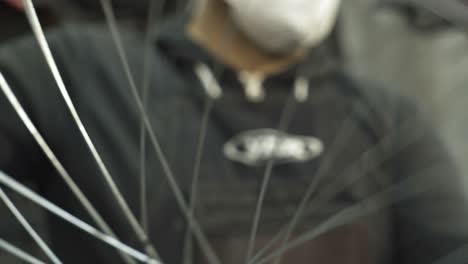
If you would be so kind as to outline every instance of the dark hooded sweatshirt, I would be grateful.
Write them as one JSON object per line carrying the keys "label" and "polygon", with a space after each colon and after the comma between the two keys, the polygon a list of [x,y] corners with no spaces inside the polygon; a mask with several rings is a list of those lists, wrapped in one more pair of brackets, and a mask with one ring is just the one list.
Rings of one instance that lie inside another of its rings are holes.
{"label": "dark hooded sweatshirt", "polygon": [[[266,167],[272,166],[257,237],[257,246],[265,244],[290,220],[304,194],[310,190],[310,198],[291,238],[309,234],[308,240],[291,251],[283,263],[371,264],[429,264],[448,255],[468,242],[467,206],[458,177],[446,152],[431,127],[421,118],[415,108],[400,97],[385,93],[376,85],[356,81],[333,65],[319,49],[305,62],[262,82],[264,100],[253,100],[246,95],[245,83],[236,71],[224,65],[185,36],[183,22],[177,21],[165,26],[157,36],[148,53],[144,56],[144,35],[137,32],[122,30],[123,44],[137,88],[143,91],[143,56],[149,61],[149,89],[145,98],[148,118],[179,186],[185,196],[189,197],[196,158],[198,139],[205,110],[209,112],[204,149],[200,165],[195,217],[223,263],[240,263],[244,261],[256,203]],[[82,120],[117,185],[135,214],[139,216],[140,155],[141,116],[108,28],[101,26],[70,26],[48,33],[48,40],[67,88]],[[22,39],[0,49],[0,69],[39,130],[70,174],[121,240],[138,249],[143,249],[119,209],[67,109],[38,46],[33,39]],[[19,180],[33,180],[39,187],[41,194],[79,218],[94,224],[34,141],[4,96],[0,93],[0,169]],[[145,170],[147,175],[149,236],[166,264],[181,263],[186,222],[175,200],[158,156],[147,137]],[[98,241],[54,216],[49,216],[51,247],[65,263],[120,263],[121,259],[114,249]],[[305,100],[297,100],[294,93],[298,77],[307,84]],[[214,83],[223,91],[215,100],[206,94],[206,88]],[[213,79],[204,84],[195,70],[201,64]],[[196,246],[197,263],[208,263]],[[467,263],[466,259],[460,258],[454,263]]]}

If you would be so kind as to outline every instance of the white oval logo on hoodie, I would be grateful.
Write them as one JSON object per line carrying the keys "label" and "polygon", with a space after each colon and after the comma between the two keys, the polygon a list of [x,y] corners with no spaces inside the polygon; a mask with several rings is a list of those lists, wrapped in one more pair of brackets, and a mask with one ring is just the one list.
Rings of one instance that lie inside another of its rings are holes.
{"label": "white oval logo on hoodie", "polygon": [[260,129],[241,133],[224,144],[224,153],[227,158],[233,161],[240,162],[247,165],[254,166],[263,165],[272,160],[278,163],[300,163],[309,161],[314,159],[322,154],[324,149],[323,142],[319,139],[314,137],[290,135],[273,129]]}

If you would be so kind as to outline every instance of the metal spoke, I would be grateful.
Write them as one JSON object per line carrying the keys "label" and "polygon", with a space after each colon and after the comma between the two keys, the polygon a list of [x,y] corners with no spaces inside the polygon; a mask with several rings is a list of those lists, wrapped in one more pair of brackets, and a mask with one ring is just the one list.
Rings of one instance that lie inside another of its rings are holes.
{"label": "metal spoke", "polygon": [[[356,161],[352,163],[344,169],[343,173],[338,176],[337,179],[344,179],[344,184],[336,186],[338,183],[337,181],[333,182],[320,193],[321,197],[313,201],[309,206],[311,211],[316,211],[328,201],[340,192],[344,190],[358,180],[367,175],[366,172],[362,172],[362,168],[366,168],[368,172],[376,168],[384,162],[395,155],[410,144],[413,143],[420,138],[423,132],[418,131],[418,133],[414,132],[414,125],[411,119],[409,119],[402,124],[400,128],[400,133],[405,132],[411,133],[404,140],[400,140],[392,149],[388,149],[391,145],[390,143],[394,142],[394,137],[396,136],[396,132],[388,134],[372,147],[362,154]],[[346,175],[355,175],[352,177],[347,179]],[[252,261],[251,264],[258,264],[258,261]],[[275,257],[281,256],[282,253],[275,254]],[[353,172],[358,172],[354,174]]]}
{"label": "metal spoke", "polygon": [[31,264],[44,264],[46,263],[36,258],[22,250],[15,246],[0,238],[0,249],[1,249],[15,256],[25,262]]}
{"label": "metal spoke", "polygon": [[[431,184],[423,180],[429,170],[434,169],[434,167],[430,168],[427,168],[416,175],[411,176],[399,183],[392,185],[387,189],[372,196],[357,204],[344,209],[333,215],[324,222],[315,228],[309,231],[304,233],[280,248],[275,252],[260,260],[255,262],[254,264],[263,264],[268,263],[292,249],[302,245],[329,231],[352,222],[360,218],[382,209],[430,190],[436,187],[435,183]],[[420,184],[423,182],[427,184]]]}
{"label": "metal spoke", "polygon": [[19,211],[3,190],[4,189],[0,188],[0,199],[5,203],[8,208],[13,214],[15,217],[25,229],[27,232],[33,239],[46,255],[54,264],[60,264],[62,263],[53,251],[49,247],[45,242],[37,233]]}
{"label": "metal spoke", "polygon": [[[104,232],[111,236],[116,237],[115,233],[112,230],[97,211],[72,178],[51,149],[27,114],[8,84],[1,72],[0,73],[0,88],[5,95],[17,114],[32,136],[64,181],[81,204],[96,223]],[[135,263],[133,260],[121,255],[125,262],[131,264]]]}
{"label": "metal spoke", "polygon": [[196,221],[191,213],[183,195],[179,185],[165,156],[147,115],[143,104],[137,90],[135,83],[122,43],[115,16],[111,4],[108,0],[101,0],[101,2],[110,30],[120,58],[132,92],[133,96],[136,101],[139,112],[143,119],[149,137],[162,166],[165,175],[179,207],[189,223],[189,227],[193,233],[208,262],[212,264],[219,264],[220,260],[216,255],[206,236],[203,232],[200,226]]}
{"label": "metal spoke", "polygon": [[154,247],[150,244],[149,240],[136,219],[109,172],[97,150],[86,129],[71,99],[52,54],[46,39],[41,25],[38,19],[32,0],[25,0],[25,9],[26,15],[33,30],[35,36],[43,53],[60,91],[73,118],[88,147],[113,195],[124,214],[127,220],[135,232],[142,243],[148,249],[148,253],[155,257],[158,257]]}
{"label": "metal spoke", "polygon": [[[141,84],[142,86],[141,97],[145,113],[147,111],[148,95],[151,84],[151,69],[153,57],[150,56],[153,45],[153,31],[155,27],[156,20],[162,13],[163,7],[166,1],[164,0],[152,0],[149,2],[145,39],[143,59],[143,71]],[[141,119],[140,126],[140,222],[144,231],[145,231],[148,236],[149,225],[148,220],[147,187],[147,176],[146,167],[147,151],[146,144],[147,140],[145,127],[143,119]]]}
{"label": "metal spoke", "polygon": [[22,196],[53,214],[85,232],[107,244],[130,256],[131,256],[140,261],[156,264],[161,263],[140,252],[132,248],[113,237],[105,234],[78,218],[72,215],[49,201],[22,184],[0,171],[0,182]]}
{"label": "metal spoke", "polygon": [[[246,264],[250,261],[254,252],[254,247],[255,243],[261,216],[264,200],[270,180],[275,163],[274,159],[270,159],[267,163],[265,169],[259,194],[256,205],[255,210],[252,227],[251,229],[246,258]],[[291,120],[296,109],[296,100],[293,95],[295,89],[291,89],[291,95],[287,98],[284,106],[280,115],[279,123],[277,127],[278,131],[282,132],[286,130]],[[273,154],[279,143],[280,142],[276,142],[273,152]]]}
{"label": "metal spoke", "polygon": [[[337,153],[348,141],[348,137],[352,132],[355,128],[352,118],[346,118],[341,125],[338,133],[335,137],[334,141],[329,149],[329,155],[321,163],[313,179],[309,185],[300,202],[292,218],[286,228],[285,234],[281,243],[281,245],[285,245],[291,237],[292,233],[304,211],[310,199],[317,188],[319,183],[326,174],[331,167]],[[275,260],[275,264],[281,263],[281,255]]]}
{"label": "metal spoke", "polygon": [[[189,206],[190,213],[193,214],[195,210],[198,197],[198,187],[201,162],[202,160],[205,142],[207,132],[207,128],[211,111],[213,107],[213,99],[206,99],[208,100],[204,108],[202,119],[197,146],[195,159],[195,163],[192,175],[192,181],[190,193]],[[190,232],[187,230],[185,235],[184,242],[184,264],[193,264],[193,245]]]}

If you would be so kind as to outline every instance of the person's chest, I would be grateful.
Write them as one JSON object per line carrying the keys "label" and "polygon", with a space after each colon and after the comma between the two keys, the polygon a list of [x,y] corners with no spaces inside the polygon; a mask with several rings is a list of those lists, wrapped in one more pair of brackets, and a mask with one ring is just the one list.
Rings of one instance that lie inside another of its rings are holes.
{"label": "person's chest", "polygon": [[[389,208],[358,218],[347,220],[338,226],[322,229],[337,215],[369,198],[388,187],[388,178],[375,157],[381,144],[375,135],[370,134],[369,128],[354,109],[353,103],[340,101],[332,95],[318,93],[316,100],[305,103],[295,103],[294,108],[284,126],[280,125],[285,112],[286,98],[280,98],[272,102],[253,104],[232,100],[228,97],[215,102],[206,128],[202,127],[202,118],[191,124],[192,130],[186,128],[179,143],[182,147],[176,156],[191,160],[180,175],[189,175],[189,187],[191,182],[190,177],[197,175],[195,210],[197,218],[213,242],[222,259],[234,264],[244,261],[259,204],[262,198],[255,249],[260,250],[275,240],[272,246],[264,257],[280,248],[284,229],[292,228],[291,240],[317,232],[301,245],[292,249],[282,263],[309,263],[316,260],[325,263],[384,263],[391,261],[392,241],[392,216]],[[206,136],[202,152],[197,151],[199,133],[205,129]],[[201,163],[196,166],[197,159]]]}
{"label": "person's chest", "polygon": [[[141,215],[141,194],[143,185],[147,196],[152,239],[158,244],[162,244],[161,232],[178,236],[171,243],[177,247],[168,250],[182,252],[182,239],[185,221],[180,213],[167,177],[171,176],[161,167],[161,160],[166,161],[188,205],[193,205],[197,221],[213,243],[221,259],[235,264],[244,259],[262,184],[268,176],[258,229],[257,251],[290,224],[294,216],[298,217],[291,239],[310,232],[344,209],[356,204],[383,188],[381,175],[362,166],[362,156],[377,143],[355,117],[351,106],[332,101],[333,97],[325,96],[313,102],[297,104],[283,128],[279,125],[286,100],[278,99],[271,103],[246,105],[241,101],[227,99],[216,102],[208,115],[203,101],[175,97],[163,102],[149,102],[147,113],[155,138],[145,133],[143,141],[141,116],[134,104],[126,101],[115,102],[103,99],[99,106],[84,106],[81,112],[90,135],[117,185],[136,215]],[[328,263],[382,263],[381,256],[389,253],[391,241],[391,213],[385,210],[318,234],[284,258],[285,263],[308,263],[313,260]],[[131,231],[126,224],[104,180],[84,143],[76,132],[63,135],[66,139],[61,147],[65,164],[80,185],[85,189],[91,200],[123,237],[131,237]],[[298,212],[301,201],[305,204],[302,212]],[[198,185],[192,185],[194,176],[198,178]],[[193,189],[198,195],[191,201]],[[208,117],[205,128],[203,121]],[[205,136],[200,139],[201,130]],[[70,125],[67,130],[75,129]]]}

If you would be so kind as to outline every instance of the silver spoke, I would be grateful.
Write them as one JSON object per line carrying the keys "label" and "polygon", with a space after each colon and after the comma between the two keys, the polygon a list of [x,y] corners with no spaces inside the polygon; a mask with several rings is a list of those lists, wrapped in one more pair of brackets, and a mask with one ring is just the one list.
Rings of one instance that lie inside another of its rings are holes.
{"label": "silver spoke", "polygon": [[[327,220],[315,228],[301,235],[278,249],[273,253],[266,257],[254,263],[255,264],[263,264],[268,263],[292,249],[304,244],[333,229],[347,224],[361,217],[368,215],[381,209],[410,198],[437,187],[436,183],[430,184],[426,181],[424,179],[428,171],[435,168],[427,168],[423,171],[422,171],[416,175],[411,176],[399,183],[392,185],[386,190],[372,196],[357,204],[344,209],[333,215]],[[427,183],[422,185],[422,182]]]}
{"label": "silver spoke", "polygon": [[[275,162],[272,158],[268,162],[265,169],[262,181],[260,192],[257,201],[249,240],[248,245],[246,259],[246,264],[250,261],[254,252],[255,243],[260,221],[264,200],[268,187]],[[295,111],[296,105],[296,100],[293,95],[293,88],[291,94],[288,98],[287,98],[281,114],[279,123],[277,127],[279,131],[284,131],[286,130]],[[278,141],[275,146],[279,145]]]}
{"label": "silver spoke", "polygon": [[[346,189],[347,187],[363,177],[367,174],[364,172],[360,171],[364,166],[369,170],[380,165],[388,159],[395,155],[405,147],[414,142],[421,136],[421,133],[414,133],[414,125],[409,119],[400,126],[400,133],[408,133],[408,137],[401,141],[391,150],[388,149],[396,133],[387,134],[368,150],[359,156],[357,160],[348,165],[336,179],[344,179],[344,184],[338,186],[338,180],[334,181],[321,192],[321,199],[313,201],[309,206],[311,211],[316,211],[328,201],[340,192]],[[274,239],[278,239],[280,238],[279,234],[286,232],[292,232],[294,228],[290,226],[293,219],[296,224],[306,207],[307,201],[311,197],[303,197],[301,204],[296,211],[293,218],[290,223],[275,236]],[[309,186],[305,196],[310,196],[312,189],[314,184]],[[354,175],[352,172],[358,172],[354,177],[347,179],[345,175],[348,174]],[[256,262],[260,256],[258,253],[257,256],[249,263],[251,264]],[[378,157],[378,159],[371,159],[374,157]],[[268,244],[277,242],[275,240]],[[281,254],[276,255],[281,257]]]}
{"label": "silver spoke", "polygon": [[62,263],[55,254],[49,247],[45,242],[37,233],[19,211],[3,190],[4,189],[0,188],[0,199],[5,203],[8,208],[13,214],[15,217],[25,229],[27,232],[33,239],[46,255],[54,264],[60,264]]}
{"label": "silver spoke", "polygon": [[[193,215],[196,207],[200,168],[204,149],[205,142],[211,111],[212,111],[216,100],[222,96],[223,91],[216,77],[221,70],[221,65],[216,65],[214,69],[212,70],[206,65],[202,63],[198,63],[194,69],[202,85],[207,96],[203,112],[199,135],[197,142],[194,167],[192,174],[192,180],[189,201],[189,206],[190,214]],[[183,259],[183,264],[189,264],[193,263],[193,252],[194,248],[189,230],[187,230],[184,238]],[[188,12],[192,11],[196,2],[189,0],[183,12]],[[229,34],[225,34],[220,42],[220,45],[226,45],[228,42],[228,38]],[[227,29],[225,32],[229,32]]]}
{"label": "silver spoke", "polygon": [[46,263],[36,258],[22,250],[15,246],[0,238],[0,249],[1,249],[15,256],[25,262],[31,264],[44,264]]}
{"label": "silver spoke", "polygon": [[[152,58],[150,54],[153,47],[153,31],[157,16],[161,15],[165,0],[151,0],[148,7],[149,8],[147,20],[144,49],[143,60],[143,71],[141,84],[142,86],[141,96],[143,105],[145,112],[147,111],[147,104],[149,89],[151,85],[151,72]],[[143,118],[140,123],[140,222],[144,231],[148,234],[149,227],[148,220],[147,188],[146,155],[147,148],[146,147],[146,133]]]}
{"label": "silver spoke", "polygon": [[279,232],[269,241],[250,259],[249,264],[255,263],[257,261],[263,257],[267,254],[269,250],[275,250],[271,248],[273,248],[277,242],[279,242],[281,238],[285,237],[287,231],[287,227],[283,227],[280,232]]}
{"label": "silver spoke", "polygon": [[[395,135],[393,133],[385,136],[379,142],[369,149],[343,170],[343,173],[339,175],[336,179],[344,179],[344,184],[337,186],[339,181],[335,180],[320,193],[320,199],[314,200],[309,206],[311,211],[315,211],[321,208],[325,203],[325,202],[330,200],[336,195],[358,180],[367,175],[366,172],[361,171],[362,167],[366,167],[368,171],[379,166],[388,159],[395,155],[405,147],[414,142],[421,136],[420,133],[415,133],[413,131],[407,131],[413,128],[413,125],[410,120],[404,123],[400,129],[406,132],[413,132],[414,134],[408,136],[405,141],[400,141],[395,148],[390,151],[388,149],[384,154],[380,154],[384,149],[388,148],[390,143]],[[345,174],[353,175],[353,172],[357,172],[353,178],[346,178]],[[286,229],[282,229],[279,233],[287,231],[289,227],[288,225]],[[249,264],[257,263],[258,258],[253,261]],[[379,157],[379,159],[372,159],[372,157]],[[281,254],[277,254],[276,257],[282,256]],[[294,214],[298,214],[297,210]],[[303,209],[305,211],[305,205]]]}
{"label": "silver spoke", "polygon": [[0,171],[0,182],[17,193],[39,206],[83,231],[122,252],[140,261],[155,264],[160,264],[160,262],[151,258],[148,256],[132,248],[113,237],[105,234],[78,218],[72,215],[49,201],[22,184]]}
{"label": "silver spoke", "polygon": [[[315,211],[319,209],[328,201],[336,195],[358,180],[367,175],[362,169],[364,167],[369,171],[376,168],[388,159],[395,155],[405,147],[414,142],[421,136],[421,133],[415,133],[413,129],[415,125],[408,119],[400,128],[400,131],[412,133],[404,140],[398,142],[397,146],[390,150],[388,149],[395,135],[394,133],[385,136],[375,145],[360,156],[357,161],[354,162],[345,168],[343,173],[338,176],[337,179],[344,179],[344,184],[337,186],[337,181],[333,182],[322,191],[320,199],[314,200],[309,206],[311,211]],[[353,172],[358,172],[351,178],[346,178],[345,174],[353,175]],[[279,257],[283,253],[274,253],[275,257]],[[258,260],[250,262],[252,264],[258,264]],[[372,159],[372,157],[378,157],[378,159]],[[293,242],[286,244],[289,245]],[[285,248],[286,246],[279,248]]]}
{"label": "silver spoke", "polygon": [[[200,170],[201,163],[203,154],[209,119],[210,114],[214,103],[212,99],[207,99],[208,101],[204,108],[200,130],[198,140],[196,152],[194,169],[192,175],[192,179],[189,202],[190,204],[189,206],[190,214],[194,213],[196,206],[198,190],[198,186]],[[187,230],[185,235],[184,242],[184,264],[193,264],[193,245],[190,232]]]}
{"label": "silver spoke", "polygon": [[[0,171],[0,182],[57,216],[83,231],[118,250],[127,263],[136,264],[135,260],[153,264],[162,264],[158,258],[158,253],[149,238],[150,223],[148,215],[148,191],[149,175],[146,170],[148,150],[152,147],[155,151],[176,201],[186,220],[188,227],[184,235],[183,264],[194,264],[194,236],[209,264],[222,264],[197,220],[195,214],[197,207],[200,172],[209,121],[214,101],[209,99],[203,107],[203,114],[197,141],[189,197],[188,201],[184,196],[159,140],[148,115],[148,100],[152,83],[151,75],[153,63],[151,55],[153,41],[151,32],[155,19],[162,10],[164,0],[150,0],[143,56],[143,69],[141,83],[135,80],[125,52],[112,6],[112,0],[100,0],[120,59],[133,96],[135,97],[140,116],[139,161],[139,215],[134,213],[118,188],[87,131],[70,97],[50,49],[34,8],[33,0],[25,0],[26,14],[41,49],[65,102],[99,169],[127,220],[139,240],[145,247],[145,252],[139,251],[120,241],[91,203],[74,181],[51,149],[19,102],[1,72],[0,75],[0,87],[28,130],[70,189],[103,232],[70,214]],[[398,143],[397,147],[381,155],[381,148],[389,145],[389,139],[394,135],[387,135],[380,141],[347,166],[331,184],[318,193],[317,188],[332,165],[336,155],[327,156],[319,166],[316,174],[307,187],[297,206],[292,217],[259,252],[255,252],[257,236],[261,230],[262,212],[275,165],[274,159],[268,161],[264,169],[250,229],[245,264],[281,263],[284,254],[304,244],[333,229],[347,224],[359,218],[424,192],[433,186],[429,183],[421,188],[419,175],[408,179],[336,213],[312,229],[294,237],[296,229],[305,212],[317,210],[336,195],[367,174],[358,170],[365,166],[366,170],[376,167],[418,137],[417,133],[410,138]],[[0,197],[53,263],[62,263],[27,222],[0,187]],[[45,263],[0,238],[0,248],[29,263],[38,264]],[[278,130],[285,131],[293,114],[295,106],[288,97],[281,115]],[[468,256],[468,246],[464,246],[432,264],[450,264],[463,257]],[[349,137],[349,126],[343,124],[331,148],[337,153]],[[429,1],[427,6],[419,0],[407,0],[424,6],[439,14],[446,12],[437,1]],[[468,27],[467,18],[459,17],[459,12],[454,12],[452,22]],[[188,8],[198,0],[188,0]],[[312,200],[314,194],[318,194],[316,200]],[[176,0],[178,8],[181,0]],[[352,177],[345,177],[348,173]]]}
{"label": "silver spoke", "polygon": [[[292,233],[304,211],[310,199],[317,188],[319,183],[326,174],[333,162],[337,151],[341,149],[346,142],[347,144],[348,137],[355,128],[352,118],[348,118],[343,121],[338,133],[335,137],[334,141],[329,149],[330,154],[321,162],[313,179],[306,190],[292,218],[286,228],[285,234],[281,243],[281,245],[285,245],[291,237]],[[281,263],[281,255],[275,260],[275,264]]]}
{"label": "silver spoke", "polygon": [[[116,237],[114,233],[84,194],[61,163],[56,156],[35,126],[11,89],[11,88],[5,79],[2,73],[0,71],[0,88],[28,130],[44,153],[75,196],[77,198],[84,208],[102,230],[111,236]],[[127,263],[133,264],[134,261],[125,256],[122,256]]]}
{"label": "silver spoke", "polygon": [[214,264],[219,264],[220,262],[219,258],[217,257],[206,236],[203,232],[200,226],[196,221],[190,211],[179,185],[165,156],[147,115],[135,84],[133,75],[130,69],[128,61],[123,47],[114,13],[111,4],[108,0],[101,0],[101,2],[109,27],[126,75],[128,81],[130,85],[131,91],[136,101],[139,112],[143,119],[149,137],[162,166],[165,175],[168,181],[170,187],[182,212],[189,223],[189,227],[192,231],[203,252],[209,263]]}
{"label": "silver spoke", "polygon": [[125,200],[114,181],[97,150],[86,129],[70,97],[54,59],[40,23],[37,16],[35,9],[31,0],[25,0],[25,12],[37,40],[60,91],[72,116],[84,139],[103,176],[119,206],[120,206],[125,216],[140,240],[146,247],[152,249],[150,252],[155,258],[157,255],[153,247],[149,245],[149,241]]}

